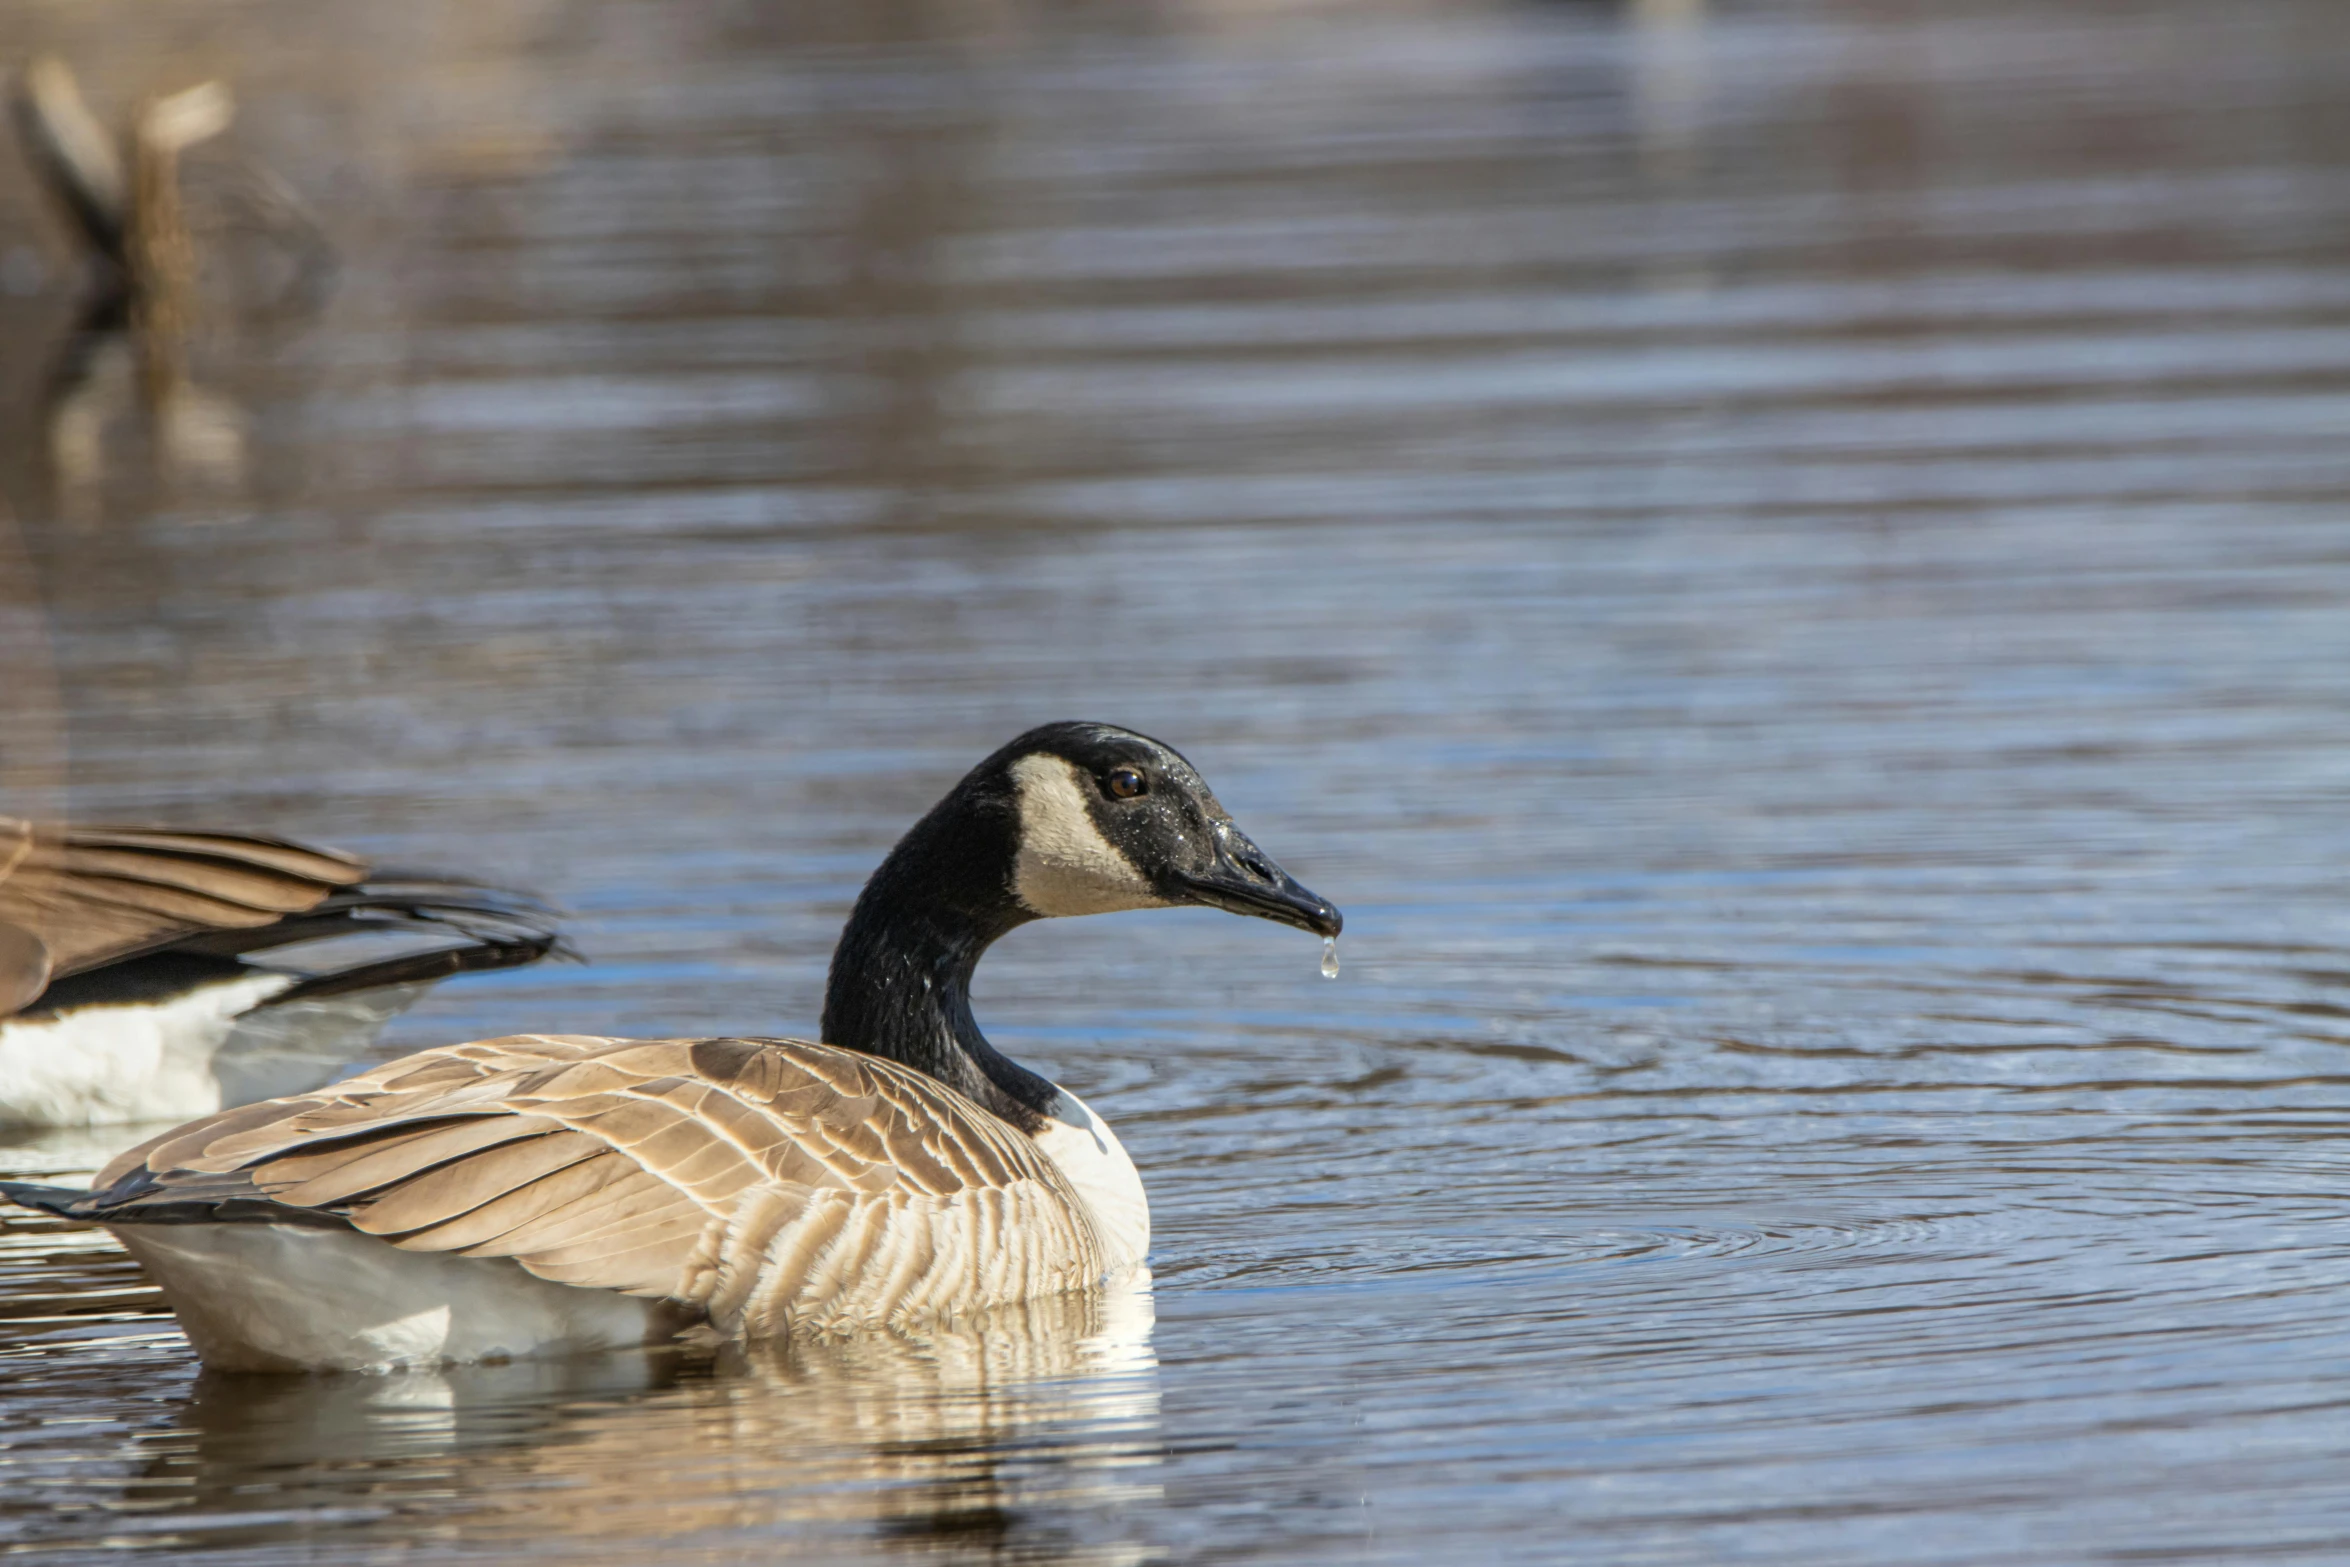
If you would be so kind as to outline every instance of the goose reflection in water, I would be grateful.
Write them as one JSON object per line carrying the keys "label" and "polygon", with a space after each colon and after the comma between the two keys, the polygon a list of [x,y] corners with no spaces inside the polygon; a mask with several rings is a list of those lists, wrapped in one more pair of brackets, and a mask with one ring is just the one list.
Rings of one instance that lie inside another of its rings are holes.
{"label": "goose reflection in water", "polygon": [[[920,1334],[873,1332],[842,1339],[725,1346],[709,1353],[642,1353],[368,1376],[274,1377],[205,1374],[170,1426],[141,1442],[151,1455],[140,1493],[170,1508],[168,1532],[218,1546],[306,1519],[333,1526],[356,1553],[414,1531],[417,1503],[446,1501],[454,1478],[485,1505],[451,1516],[435,1505],[433,1532],[510,1557],[639,1558],[650,1543],[787,1524],[888,1555],[929,1553],[945,1541],[990,1560],[1132,1562],[1148,1554],[1135,1539],[1083,1538],[1159,1501],[1159,1397],[1148,1274],[1111,1288],[1029,1302]],[[256,1489],[270,1497],[266,1515],[253,1512]]]}

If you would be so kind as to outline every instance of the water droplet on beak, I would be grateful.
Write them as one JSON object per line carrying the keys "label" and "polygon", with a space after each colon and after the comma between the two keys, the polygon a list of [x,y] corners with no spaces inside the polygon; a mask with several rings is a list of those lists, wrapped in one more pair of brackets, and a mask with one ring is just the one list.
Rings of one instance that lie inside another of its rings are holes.
{"label": "water droplet on beak", "polygon": [[1325,938],[1320,967],[1321,974],[1327,979],[1336,979],[1340,972],[1340,960],[1338,954],[1338,940],[1335,936]]}

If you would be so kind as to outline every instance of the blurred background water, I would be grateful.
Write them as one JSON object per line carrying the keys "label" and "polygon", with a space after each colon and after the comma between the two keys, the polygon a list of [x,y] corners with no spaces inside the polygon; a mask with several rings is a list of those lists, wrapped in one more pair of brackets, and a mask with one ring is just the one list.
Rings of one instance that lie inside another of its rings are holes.
{"label": "blurred background water", "polygon": [[[185,167],[204,262],[189,417],[169,440],[140,416],[121,347],[74,345],[74,258],[13,151],[0,156],[0,694],[7,809],[260,826],[536,886],[569,906],[590,961],[451,984],[395,1028],[401,1047],[524,1028],[651,1033],[812,1030],[829,943],[865,871],[966,765],[1030,722],[1100,716],[1183,747],[1259,842],[1348,912],[1343,980],[1324,983],[1311,939],[1192,910],[1030,928],[981,970],[979,1012],[999,1045],[1075,1087],[1119,1126],[1154,1195],[1156,1325],[1056,1318],[935,1343],[304,1382],[204,1378],[156,1299],[104,1236],[13,1213],[0,1222],[0,1549],[59,1562],[126,1550],[236,1563],[367,1560],[1838,1563],[2337,1562],[2350,1554],[2350,900],[2350,11],[2331,0],[1645,0],[1632,4],[576,4],[0,0],[0,45],[68,58],[102,111],[217,75],[240,117]],[[118,1137],[17,1136],[0,1165],[86,1172]],[[315,214],[330,268],[271,229],[286,192]]]}

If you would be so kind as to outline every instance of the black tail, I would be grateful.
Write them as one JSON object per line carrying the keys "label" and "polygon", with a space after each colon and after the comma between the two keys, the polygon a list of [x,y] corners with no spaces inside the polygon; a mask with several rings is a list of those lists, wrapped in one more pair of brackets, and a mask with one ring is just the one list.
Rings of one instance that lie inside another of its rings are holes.
{"label": "black tail", "polygon": [[297,943],[368,934],[453,935],[463,943],[369,960],[335,972],[315,976],[270,999],[269,1006],[395,985],[430,982],[458,974],[522,966],[551,955],[575,956],[558,935],[555,911],[542,901],[522,893],[432,876],[390,873],[330,896],[312,909],[258,929],[210,933],[177,946],[178,951],[230,957]]}
{"label": "black tail", "polygon": [[83,1216],[73,1211],[73,1205],[87,1200],[94,1194],[88,1190],[17,1182],[0,1181],[0,1197],[20,1206],[68,1218],[79,1218]]}
{"label": "black tail", "polygon": [[468,939],[466,944],[395,956],[312,978],[271,999],[270,1005],[401,984],[433,982],[453,975],[523,966],[551,955],[576,956],[560,939],[553,908],[524,894],[457,881],[413,876],[386,876],[327,899],[303,919],[339,921],[338,933],[384,930],[455,933]]}
{"label": "black tail", "polygon": [[162,1186],[150,1172],[140,1168],[102,1192],[0,1180],[0,1198],[27,1208],[83,1223],[148,1225],[235,1222],[261,1222],[323,1228],[349,1229],[348,1217],[335,1211],[282,1206],[255,1190],[245,1172],[204,1175]]}

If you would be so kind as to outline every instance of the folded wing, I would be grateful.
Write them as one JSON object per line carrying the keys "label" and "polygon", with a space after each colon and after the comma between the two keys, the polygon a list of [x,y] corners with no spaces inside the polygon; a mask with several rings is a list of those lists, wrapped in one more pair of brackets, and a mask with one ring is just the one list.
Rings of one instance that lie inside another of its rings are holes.
{"label": "folded wing", "polygon": [[86,1216],[109,1223],[251,1220],[344,1224],[407,1249],[513,1260],[542,1279],[677,1301],[730,1335],[753,1337],[936,1317],[1090,1285],[1102,1276],[1101,1248],[1083,1204],[1056,1167],[1023,1135],[932,1079],[896,1064],[805,1041],[730,1039],[635,1041],[567,1036],[521,1036],[425,1051],[310,1095],[226,1111],[123,1154],[101,1174]]}

